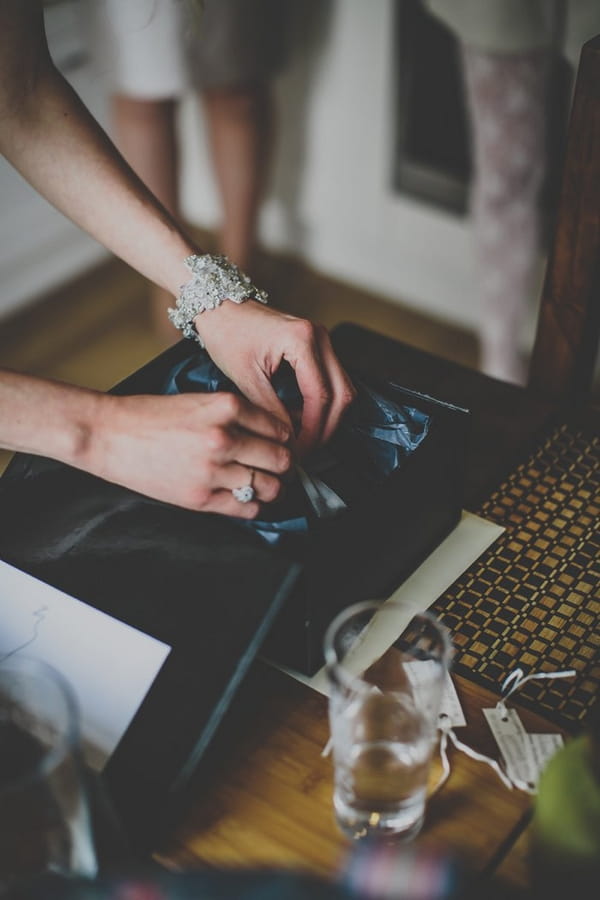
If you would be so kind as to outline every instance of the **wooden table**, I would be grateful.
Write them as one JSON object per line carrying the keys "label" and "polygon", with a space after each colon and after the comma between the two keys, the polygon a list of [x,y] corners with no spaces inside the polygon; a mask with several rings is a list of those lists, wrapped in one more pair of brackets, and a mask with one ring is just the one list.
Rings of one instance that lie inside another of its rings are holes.
{"label": "wooden table", "polygon": [[[325,698],[264,663],[257,663],[236,706],[244,712],[232,728],[209,784],[204,779],[191,791],[189,807],[170,843],[161,849],[160,858],[173,866],[259,865],[297,867],[326,876],[333,874],[350,847],[335,825],[332,810],[332,762],[320,754],[329,737]],[[472,409],[473,431],[470,451],[465,506],[473,510],[529,450],[556,413],[551,404],[516,387],[499,382],[353,326],[343,326],[335,333],[335,346],[343,361],[358,371],[389,379]],[[425,827],[417,840],[421,846],[442,848],[459,856],[474,872],[497,876],[513,887],[525,887],[528,877],[524,834],[532,799],[523,793],[506,789],[491,769],[454,750],[450,752],[452,768],[449,780],[428,804]],[[481,710],[496,703],[497,696],[461,678],[454,679],[468,724],[459,737],[476,749],[497,758],[497,749]],[[556,726],[520,708],[525,727],[532,732],[557,731]],[[587,409],[584,414],[600,422],[597,411]],[[440,774],[438,761],[433,766],[432,781]]]}
{"label": "wooden table", "polygon": [[[301,868],[326,877],[333,875],[351,846],[334,824],[332,805],[332,762],[321,755],[329,736],[326,698],[266,665],[256,665],[244,695],[254,705],[252,718],[214,775],[212,785],[201,784],[190,796],[190,808],[174,839],[159,855],[166,863],[187,868],[198,865],[221,866],[265,865]],[[418,841],[422,846],[454,853],[471,869],[479,873],[494,872],[528,823],[530,796],[506,789],[491,769],[452,749],[450,779],[428,803],[426,823]],[[494,757],[498,754],[480,708],[495,705],[497,697],[459,678],[455,681],[468,724],[459,737],[477,749]],[[557,731],[538,716],[522,711],[524,726],[531,731]],[[528,874],[516,865],[503,873],[504,879],[518,886]],[[442,768],[437,758],[432,768],[432,784],[438,780]]]}

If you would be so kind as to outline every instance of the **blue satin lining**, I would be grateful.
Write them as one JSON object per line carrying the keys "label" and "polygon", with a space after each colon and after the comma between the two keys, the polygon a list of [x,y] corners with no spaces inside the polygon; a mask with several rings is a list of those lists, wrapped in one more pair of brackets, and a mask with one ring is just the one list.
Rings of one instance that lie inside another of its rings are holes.
{"label": "blue satin lining", "polygon": [[[346,414],[332,440],[302,464],[309,474],[320,479],[335,490],[335,485],[330,485],[327,477],[337,466],[342,468],[350,479],[359,483],[367,490],[385,480],[419,445],[427,435],[431,418],[421,410],[394,401],[382,395],[359,380],[353,379],[357,392],[357,397]],[[193,392],[223,392],[240,393],[233,382],[217,368],[205,351],[197,351],[173,367],[166,380],[163,393],[170,394]],[[272,544],[279,543],[283,535],[291,533],[306,533],[310,527],[309,515],[289,515],[272,521],[264,520],[242,521]],[[277,394],[294,418],[298,419],[302,406],[302,398],[292,369],[285,363],[271,380]]]}

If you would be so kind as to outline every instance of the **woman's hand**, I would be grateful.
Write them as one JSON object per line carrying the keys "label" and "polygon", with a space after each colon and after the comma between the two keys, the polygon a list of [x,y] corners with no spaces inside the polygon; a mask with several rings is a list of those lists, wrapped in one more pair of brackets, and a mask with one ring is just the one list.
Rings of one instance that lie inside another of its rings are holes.
{"label": "woman's hand", "polygon": [[[229,393],[195,394],[174,396],[128,396],[98,395],[96,416],[89,437],[71,463],[94,474],[156,499],[194,510],[220,513],[250,519],[257,515],[261,502],[270,502],[277,498],[281,490],[281,479],[291,466],[291,450],[285,446],[290,437],[290,428],[278,418],[254,406],[244,398]],[[256,500],[244,503],[234,498],[231,490],[251,484],[256,492]]]}
{"label": "woman's hand", "polygon": [[248,301],[239,305],[224,301],[217,309],[205,311],[196,317],[195,324],[213,361],[230,377],[249,400],[289,424],[289,416],[272,388],[271,379],[284,359],[294,370],[303,399],[301,427],[296,446],[299,455],[331,438],[345,410],[354,398],[355,391],[333,350],[325,327],[283,313],[254,301]]}

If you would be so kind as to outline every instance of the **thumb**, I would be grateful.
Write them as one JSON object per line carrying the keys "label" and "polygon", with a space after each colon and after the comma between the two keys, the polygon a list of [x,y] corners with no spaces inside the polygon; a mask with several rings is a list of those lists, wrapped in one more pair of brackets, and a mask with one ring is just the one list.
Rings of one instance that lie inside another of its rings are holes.
{"label": "thumb", "polygon": [[271,413],[290,427],[293,435],[292,421],[286,408],[275,392],[271,382],[264,372],[259,371],[251,374],[245,374],[244,378],[237,381],[237,385],[247,399],[257,406]]}

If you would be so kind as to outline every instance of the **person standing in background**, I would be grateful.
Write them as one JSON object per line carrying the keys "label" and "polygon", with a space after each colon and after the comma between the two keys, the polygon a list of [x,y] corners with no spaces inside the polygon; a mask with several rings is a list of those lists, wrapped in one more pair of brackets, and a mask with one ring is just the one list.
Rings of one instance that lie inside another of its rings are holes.
{"label": "person standing in background", "polygon": [[526,373],[519,339],[527,306],[538,283],[541,249],[540,193],[546,170],[546,121],[550,54],[563,53],[575,72],[582,43],[600,32],[600,2],[594,0],[481,0],[424,0],[425,6],[451,30],[459,41],[471,135],[473,166],[470,205],[478,273],[480,368],[486,373],[503,380],[524,383]]}
{"label": "person standing in background", "polygon": [[[251,269],[260,207],[266,188],[273,152],[275,121],[273,80],[283,67],[287,56],[290,3],[284,0],[130,0],[93,0],[94,17],[91,31],[98,69],[107,78],[111,97],[111,116],[115,142],[131,166],[174,217],[181,219],[179,197],[179,154],[177,128],[177,103],[189,88],[198,92],[208,128],[209,143],[222,207],[220,251],[242,269]],[[166,339],[176,337],[163,313],[170,300],[163,290],[154,287],[152,297],[153,327]]]}

